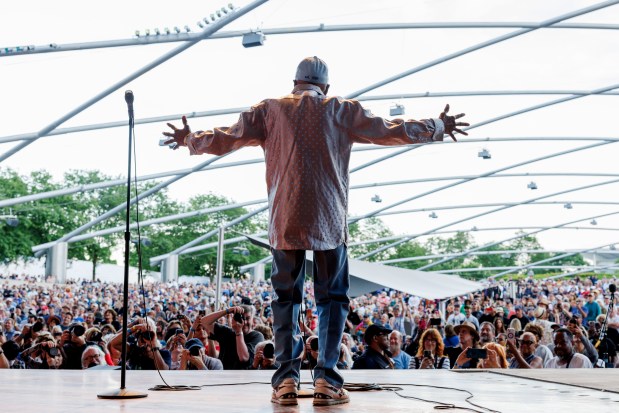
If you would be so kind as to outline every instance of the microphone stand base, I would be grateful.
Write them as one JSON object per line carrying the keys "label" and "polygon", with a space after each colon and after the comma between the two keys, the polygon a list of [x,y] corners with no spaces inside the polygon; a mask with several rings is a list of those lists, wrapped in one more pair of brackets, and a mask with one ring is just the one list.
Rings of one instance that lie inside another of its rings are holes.
{"label": "microphone stand base", "polygon": [[116,389],[101,393],[96,396],[101,399],[124,399],[145,398],[149,394],[129,389]]}

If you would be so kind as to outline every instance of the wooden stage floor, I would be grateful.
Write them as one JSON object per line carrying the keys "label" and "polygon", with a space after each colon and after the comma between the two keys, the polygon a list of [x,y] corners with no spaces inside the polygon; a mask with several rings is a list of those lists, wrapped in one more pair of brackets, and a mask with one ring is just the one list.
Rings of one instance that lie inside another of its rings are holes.
{"label": "wooden stage floor", "polygon": [[[169,413],[186,412],[327,412],[436,412],[435,404],[425,401],[402,398],[390,391],[351,392],[350,404],[328,407],[313,407],[311,398],[301,398],[298,406],[284,407],[270,403],[270,371],[177,371],[161,372],[169,385],[209,385],[197,391],[149,391],[152,386],[164,384],[156,371],[127,371],[126,388],[147,393],[147,398],[124,400],[105,400],[97,398],[97,394],[120,388],[120,371],[101,370],[87,371],[0,370],[0,393],[2,401],[2,412],[11,413],[42,412],[46,413],[73,412],[164,412]],[[467,372],[420,370],[379,371],[371,370],[345,371],[346,383],[375,383],[403,387],[399,394],[483,411],[512,412],[610,412],[619,409],[619,370],[572,370],[471,371]],[[304,371],[302,389],[311,390],[309,371]],[[474,395],[471,401],[481,407],[472,406],[465,401],[469,394],[455,389],[466,390]]]}

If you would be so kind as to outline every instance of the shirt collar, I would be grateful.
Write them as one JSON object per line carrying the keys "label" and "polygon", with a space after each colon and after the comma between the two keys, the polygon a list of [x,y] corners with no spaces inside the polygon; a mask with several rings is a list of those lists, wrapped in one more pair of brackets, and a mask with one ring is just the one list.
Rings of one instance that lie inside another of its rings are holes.
{"label": "shirt collar", "polygon": [[317,86],[312,84],[297,84],[293,89],[292,93],[295,94],[301,94],[306,91],[311,91],[315,92],[319,95],[324,96],[324,94],[321,89]]}

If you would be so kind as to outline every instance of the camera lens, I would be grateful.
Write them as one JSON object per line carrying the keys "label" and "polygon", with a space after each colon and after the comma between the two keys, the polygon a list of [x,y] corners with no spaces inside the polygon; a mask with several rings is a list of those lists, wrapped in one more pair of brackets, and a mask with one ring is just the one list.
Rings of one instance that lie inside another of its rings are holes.
{"label": "camera lens", "polygon": [[263,354],[264,358],[273,358],[274,356],[274,345],[270,343],[267,343],[264,348],[263,350]]}
{"label": "camera lens", "polygon": [[59,353],[59,352],[58,348],[54,347],[49,347],[51,348],[47,348],[47,350],[48,354],[52,357],[56,357]]}

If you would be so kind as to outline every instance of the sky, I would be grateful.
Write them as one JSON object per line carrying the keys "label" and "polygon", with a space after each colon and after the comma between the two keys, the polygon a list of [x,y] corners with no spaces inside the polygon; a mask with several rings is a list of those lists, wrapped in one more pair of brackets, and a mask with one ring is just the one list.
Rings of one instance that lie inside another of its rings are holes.
{"label": "sky", "polygon": [[[517,227],[556,226],[581,219],[577,229],[554,229],[536,235],[546,249],[586,249],[619,242],[619,214],[596,219],[596,226],[588,218],[619,211],[619,183],[601,183],[616,180],[619,143],[601,138],[617,139],[617,95],[588,96],[478,126],[497,117],[568,96],[560,94],[449,96],[406,99],[399,95],[432,93],[518,91],[588,91],[618,85],[619,25],[611,29],[552,28],[536,30],[438,64],[362,94],[359,98],[393,95],[390,99],[363,101],[376,116],[389,117],[389,108],[398,102],[407,108],[404,117],[416,119],[436,117],[449,102],[453,113],[466,112],[465,120],[473,124],[468,137],[460,136],[458,141],[423,146],[350,174],[352,187],[406,180],[414,182],[350,190],[350,215],[364,215],[404,199],[416,198],[389,211],[416,211],[382,217],[395,234],[427,234],[437,231],[481,229],[472,233],[478,244],[512,237]],[[383,80],[486,41],[521,30],[516,27],[495,28],[437,28],[349,31],[268,35],[263,47],[243,48],[240,37],[202,41],[118,89],[58,126],[62,128],[127,120],[124,90],[134,91],[136,119],[249,106],[265,98],[286,95],[291,89],[295,67],[303,57],[317,55],[330,65],[330,94],[346,96]],[[10,56],[0,55],[0,78],[3,82],[0,138],[42,131],[75,109],[182,43],[161,44]],[[382,1],[354,0],[301,2],[270,0],[224,28],[220,32],[315,26],[403,23],[540,22],[600,3],[609,6],[562,22],[615,25],[619,20],[619,6],[606,2],[571,0],[416,0]],[[4,47],[80,44],[135,38],[135,31],[187,25],[198,33],[197,22],[228,3],[215,1],[48,2],[24,0],[7,5],[0,16],[0,52]],[[111,176],[125,176],[127,167],[127,126],[43,137],[1,162],[0,168],[12,168],[23,174],[45,168],[61,182],[63,173],[73,169],[97,169]],[[194,173],[169,187],[171,196],[183,201],[196,194],[212,192],[239,202],[266,198],[263,163]],[[138,175],[189,168],[208,160],[210,156],[189,157],[186,150],[173,151],[157,146],[166,122],[135,125]],[[230,125],[238,117],[234,114],[189,119],[194,130]],[[401,149],[357,151],[351,160],[351,169]],[[259,148],[247,148],[224,158],[215,164],[263,158]],[[474,218],[505,204],[520,203],[542,197],[546,198]],[[0,153],[7,153],[17,142],[0,143]],[[477,154],[487,148],[492,159],[482,159]],[[442,189],[464,178],[470,181]],[[595,184],[599,186],[570,192],[570,190]],[[233,2],[238,9],[250,1]],[[370,200],[379,194],[381,203]],[[527,188],[533,180],[537,190]]]}

